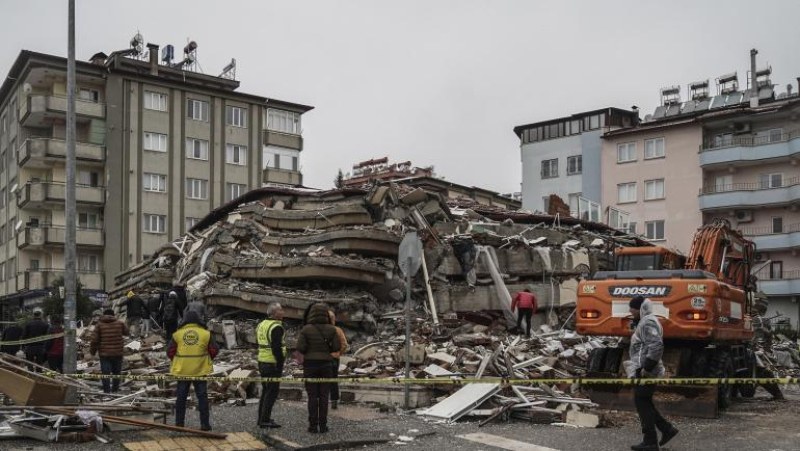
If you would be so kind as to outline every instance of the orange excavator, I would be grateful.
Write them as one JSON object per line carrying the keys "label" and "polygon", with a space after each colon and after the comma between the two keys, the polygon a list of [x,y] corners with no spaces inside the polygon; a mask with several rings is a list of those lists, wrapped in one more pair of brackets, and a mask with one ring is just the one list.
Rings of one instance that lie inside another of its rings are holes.
{"label": "orange excavator", "polygon": [[[751,317],[755,278],[751,274],[751,267],[755,254],[755,244],[746,239],[725,220],[718,220],[699,228],[695,233],[689,255],[685,257],[661,247],[621,248],[615,252],[615,271],[600,271],[578,285],[576,328],[580,335],[630,337],[632,330],[632,318],[629,314],[628,302],[633,296],[642,295],[651,299],[663,327],[665,350],[663,360],[669,377],[752,377],[758,372],[752,345],[754,334]],[[704,416],[716,416],[719,408],[725,408],[736,393],[749,398],[755,393],[755,385],[723,385],[716,386],[713,395],[705,396],[714,406],[705,405],[705,412],[696,402],[703,397],[703,389],[685,387],[684,394],[689,393],[690,402],[671,410],[675,413]],[[596,350],[589,356],[589,374],[595,376],[620,376],[621,361],[626,360],[627,346]]]}

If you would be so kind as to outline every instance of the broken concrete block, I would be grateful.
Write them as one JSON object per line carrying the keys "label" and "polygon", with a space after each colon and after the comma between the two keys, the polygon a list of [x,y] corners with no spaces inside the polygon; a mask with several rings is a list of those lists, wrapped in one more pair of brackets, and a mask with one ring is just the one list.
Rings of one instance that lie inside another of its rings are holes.
{"label": "broken concrete block", "polygon": [[565,423],[573,426],[589,428],[597,428],[600,424],[600,417],[595,414],[582,412],[577,410],[572,409],[567,411],[566,414]]}

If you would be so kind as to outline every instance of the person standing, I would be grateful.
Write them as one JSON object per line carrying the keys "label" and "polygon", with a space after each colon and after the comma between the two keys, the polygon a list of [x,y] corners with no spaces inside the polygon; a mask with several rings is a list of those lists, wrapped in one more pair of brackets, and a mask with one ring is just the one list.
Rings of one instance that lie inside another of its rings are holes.
{"label": "person standing", "polygon": [[165,337],[168,341],[178,328],[179,314],[179,301],[177,293],[174,291],[170,291],[162,306],[162,320],[164,325]]}
{"label": "person standing", "polygon": [[[257,327],[256,334],[258,345],[258,366],[261,377],[282,377],[283,368],[287,353],[285,342],[285,332],[283,322],[284,313],[281,304],[273,302],[268,305],[267,312],[268,319],[261,321]],[[272,419],[272,410],[279,393],[279,382],[261,383],[261,394],[259,402],[258,427],[263,428],[277,428],[281,426]]]}
{"label": "person standing", "polygon": [[122,305],[126,305],[126,312],[128,328],[129,328],[131,336],[137,338],[141,337],[143,319],[148,318],[149,314],[148,308],[143,299],[132,291],[129,291],[126,296],[126,300],[123,300]]}
{"label": "person standing", "polygon": [[[18,322],[14,322],[4,329],[1,338],[3,342],[15,342],[20,340],[23,334],[23,329]],[[4,345],[0,346],[0,352],[15,356],[22,347],[18,344],[14,345]]]}
{"label": "person standing", "polygon": [[[331,353],[333,359],[331,367],[333,379],[338,377],[340,362],[340,357],[348,350],[348,344],[345,333],[340,327],[336,326],[336,317],[334,311],[329,309],[330,324],[335,327],[340,343],[339,349]],[[340,398],[339,385],[337,382],[331,383],[330,396],[331,409],[338,409],[338,403]]]}
{"label": "person standing", "polygon": [[[327,306],[323,304],[315,304],[310,309],[306,325],[302,329],[298,337],[296,348],[304,357],[303,362],[304,378],[332,378],[331,366],[333,358],[331,353],[341,348],[335,327],[331,325]],[[327,419],[330,384],[325,382],[305,382],[308,399],[309,423],[308,432],[313,433],[323,433],[328,432]]]}
{"label": "person standing", "polygon": [[524,330],[526,337],[530,337],[531,323],[532,316],[537,307],[537,303],[535,295],[530,290],[526,288],[522,292],[518,292],[513,299],[511,306],[512,314],[515,310],[518,310],[517,323],[517,328],[522,331],[521,326],[522,320],[525,319],[526,323],[526,327]]}
{"label": "person standing", "polygon": [[[64,347],[64,336],[52,338],[46,342],[46,356],[48,365],[51,370],[63,373]],[[64,334],[61,317],[54,317],[50,319],[51,324],[48,331],[48,335]]]}
{"label": "person standing", "polygon": [[[42,310],[35,310],[33,313],[33,318],[25,324],[22,337],[23,340],[37,339],[46,335],[50,326],[42,319]],[[46,361],[45,340],[39,340],[25,345],[25,349],[26,359],[31,362],[42,366]]]}
{"label": "person standing", "polygon": [[[664,376],[665,368],[661,360],[664,348],[663,339],[663,329],[657,317],[654,313],[652,301],[641,296],[635,296],[629,303],[630,312],[636,325],[631,338],[629,353],[630,361],[625,365],[629,377],[642,378],[652,377],[659,378]],[[659,413],[653,402],[653,397],[656,385],[634,385],[634,401],[638,416],[642,427],[643,441],[630,448],[635,451],[657,451],[677,434],[678,430]],[[656,429],[663,434],[659,443]]]}
{"label": "person standing", "polygon": [[[170,374],[174,376],[181,376],[196,377],[207,376],[212,373],[213,369],[212,361],[220,351],[208,330],[200,324],[200,319],[195,312],[188,312],[181,327],[172,334],[168,347],[167,354],[171,361]],[[198,404],[202,431],[212,431],[210,420],[210,410],[207,392],[207,380],[178,380],[176,390],[175,425],[183,427],[185,423],[186,404],[190,386],[193,385]]]}
{"label": "person standing", "polygon": [[[124,354],[124,341],[123,336],[128,334],[126,325],[121,321],[117,320],[112,309],[106,309],[96,325],[90,347],[90,354],[98,354],[100,358],[101,370],[102,374],[107,375],[117,375],[121,374],[123,356]],[[108,393],[116,392],[119,390],[120,378],[103,378],[102,381],[103,392]]]}

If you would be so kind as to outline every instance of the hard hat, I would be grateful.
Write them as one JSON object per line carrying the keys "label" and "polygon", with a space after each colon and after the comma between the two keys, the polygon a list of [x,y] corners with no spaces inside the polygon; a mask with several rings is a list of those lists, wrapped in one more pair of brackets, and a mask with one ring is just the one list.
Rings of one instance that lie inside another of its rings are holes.
{"label": "hard hat", "polygon": [[126,296],[129,298],[131,298],[136,294],[131,290],[129,291],[128,291]]}
{"label": "hard hat", "polygon": [[178,296],[176,292],[174,291],[170,291],[169,293],[169,297],[176,297]]}

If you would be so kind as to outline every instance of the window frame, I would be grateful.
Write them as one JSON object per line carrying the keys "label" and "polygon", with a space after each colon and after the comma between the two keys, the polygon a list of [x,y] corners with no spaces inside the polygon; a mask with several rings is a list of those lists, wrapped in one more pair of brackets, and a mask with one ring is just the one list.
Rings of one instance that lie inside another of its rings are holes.
{"label": "window frame", "polygon": [[[769,189],[782,188],[784,184],[784,180],[783,173],[767,173],[759,175],[759,184],[761,189]],[[779,181],[777,185],[773,183],[775,177],[778,177]],[[765,177],[767,182],[765,184]]]}
{"label": "window frame", "polygon": [[[206,179],[202,179],[192,178],[186,177],[186,198],[192,200],[201,200],[203,201],[208,200],[209,194],[209,181]],[[199,193],[195,192],[199,190]]]}
{"label": "window frame", "polygon": [[[168,152],[169,140],[167,134],[159,133],[158,132],[144,131],[142,141],[143,139],[142,146],[143,150],[164,153]],[[152,146],[154,138],[158,138],[157,141],[159,147],[161,146],[163,140],[163,150],[160,148],[154,148]],[[150,147],[147,147],[149,143]]]}
{"label": "window frame", "polygon": [[[630,142],[620,143],[617,144],[617,164],[622,164],[637,161],[637,146],[635,141]],[[623,146],[630,152],[631,156],[629,159],[621,159],[621,151]],[[629,150],[632,149],[632,151]]]}
{"label": "window frame", "polygon": [[[186,137],[186,158],[191,159],[205,161],[209,161],[209,141],[203,139]],[[195,142],[200,143],[200,156],[195,156]],[[203,143],[205,145],[203,148]]]}
{"label": "window frame", "polygon": [[[235,144],[228,143],[226,146],[226,163],[239,166],[247,166],[248,147],[244,145],[239,144]],[[235,156],[238,155],[239,162],[237,162]]]}
{"label": "window frame", "polygon": [[[567,175],[578,175],[582,174],[582,155],[573,155],[567,157]],[[578,164],[574,165],[570,163],[577,160]],[[571,168],[571,166],[577,166],[577,168]]]}
{"label": "window frame", "polygon": [[[665,150],[665,137],[658,137],[644,140],[644,152],[643,159],[646,160],[665,158],[666,155]],[[648,156],[648,144],[652,144],[656,152],[654,155]],[[659,155],[658,151],[658,145],[659,141],[661,144],[661,151]]]}
{"label": "window frame", "polygon": [[240,106],[226,105],[226,124],[233,127],[242,128],[247,128],[248,117],[248,109]]}
{"label": "window frame", "polygon": [[[264,116],[265,123],[264,128],[270,131],[289,134],[298,135],[302,135],[302,124],[301,113],[275,108],[267,108],[267,112]],[[286,121],[280,126],[276,123],[279,121]]]}
{"label": "window frame", "polygon": [[[617,204],[625,204],[636,203],[638,198],[637,193],[637,182],[625,182],[617,184]],[[633,187],[628,191],[633,193],[633,198],[626,200],[622,200],[621,195],[621,187]]]}
{"label": "window frame", "polygon": [[[247,185],[245,184],[230,182],[226,182],[226,194],[229,199],[226,200],[231,201],[239,197],[247,192]],[[234,196],[234,189],[235,187],[238,194]]]}
{"label": "window frame", "polygon": [[541,160],[541,164],[540,173],[541,179],[551,179],[559,177],[558,158],[551,159]]}
{"label": "window frame", "polygon": [[[157,91],[153,91],[145,89],[144,94],[143,108],[147,110],[154,111],[168,112],[168,94]],[[154,106],[153,102],[154,98],[157,99],[157,105]]]}
{"label": "window frame", "polygon": [[[665,220],[653,220],[651,221],[645,221],[645,238],[650,241],[662,241],[666,239],[665,228]],[[654,228],[653,230],[655,235],[657,235],[659,223],[661,226],[661,237],[650,237],[650,229],[652,225]]]}
{"label": "window frame", "polygon": [[[167,226],[166,225],[166,215],[146,213],[143,213],[143,229],[144,233],[159,234],[165,234]],[[155,229],[153,229],[152,225],[155,225]]]}
{"label": "window frame", "polygon": [[[780,234],[784,233],[783,218],[782,216],[772,216],[770,221],[770,225],[771,233],[774,234]],[[778,224],[778,228],[776,226],[776,219]]]}
{"label": "window frame", "polygon": [[[167,174],[161,174],[157,173],[143,172],[142,188],[144,192],[163,193],[167,193]],[[153,190],[153,182],[155,178],[157,187]],[[163,190],[162,187],[162,180],[163,182]]]}
{"label": "window frame", "polygon": [[[197,99],[187,98],[187,119],[203,122],[209,122],[210,106],[208,101]],[[197,110],[197,106],[199,106],[199,118],[197,114],[196,115]]]}
{"label": "window frame", "polygon": [[[644,181],[644,195],[643,200],[645,201],[662,200],[666,198],[665,181],[664,177],[659,179],[652,179]],[[648,185],[653,185],[654,183],[657,187],[659,182],[661,187],[661,192],[659,197],[648,197]]]}

